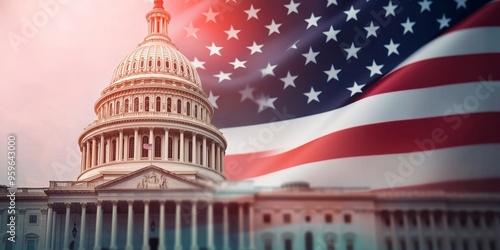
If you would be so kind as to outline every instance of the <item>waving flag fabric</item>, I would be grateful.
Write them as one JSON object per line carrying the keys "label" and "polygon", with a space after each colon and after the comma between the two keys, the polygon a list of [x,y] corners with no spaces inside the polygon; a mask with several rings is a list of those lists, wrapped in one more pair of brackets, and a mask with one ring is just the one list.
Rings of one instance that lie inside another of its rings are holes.
{"label": "waving flag fabric", "polygon": [[335,0],[300,1],[296,0],[250,1],[227,0],[223,1],[186,1],[185,11],[193,17],[183,28],[182,41],[174,41],[196,66],[215,112],[213,123],[221,129],[227,139],[226,175],[230,180],[253,179],[260,185],[278,185],[285,181],[304,180],[315,186],[364,186],[376,189],[411,187],[492,190],[500,176],[500,41],[500,2],[456,0],[436,1],[357,1]]}

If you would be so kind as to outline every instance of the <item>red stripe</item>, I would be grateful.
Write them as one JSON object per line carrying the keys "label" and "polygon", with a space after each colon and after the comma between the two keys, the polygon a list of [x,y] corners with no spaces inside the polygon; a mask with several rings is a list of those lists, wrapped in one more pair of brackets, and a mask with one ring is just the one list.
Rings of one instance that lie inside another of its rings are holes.
{"label": "red stripe", "polygon": [[448,33],[463,29],[478,27],[483,27],[500,26],[500,18],[498,18],[498,13],[500,13],[500,4],[499,0],[491,3],[484,6],[465,19],[459,23],[455,25],[446,31],[445,34]]}
{"label": "red stripe", "polygon": [[[475,144],[500,143],[500,113],[477,113],[464,116],[450,116],[390,122],[360,126],[335,132],[319,138],[286,152],[275,155],[269,156],[269,152],[261,152],[226,156],[226,175],[229,179],[238,180],[256,177],[303,164],[332,159],[349,157],[413,152]],[[434,140],[430,146],[433,137]]]}
{"label": "red stripe", "polygon": [[470,82],[500,80],[500,72],[497,67],[500,63],[500,54],[480,54],[476,55],[472,55],[452,56],[425,60],[416,62],[403,67],[393,72],[386,77],[381,79],[375,84],[371,86],[362,94],[356,99],[361,99],[370,96],[391,92],[448,85],[453,84]]}

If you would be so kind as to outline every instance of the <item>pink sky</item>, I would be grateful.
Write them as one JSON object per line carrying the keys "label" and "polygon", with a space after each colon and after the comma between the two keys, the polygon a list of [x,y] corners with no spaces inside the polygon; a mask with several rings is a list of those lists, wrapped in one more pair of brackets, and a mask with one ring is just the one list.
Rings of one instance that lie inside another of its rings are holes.
{"label": "pink sky", "polygon": [[[113,71],[120,61],[140,43],[146,34],[147,23],[144,16],[152,7],[152,0],[85,0],[1,0],[0,5],[0,46],[2,54],[0,61],[1,93],[0,124],[1,128],[0,157],[0,184],[6,184],[7,172],[6,166],[7,136],[12,133],[17,136],[17,186],[48,187],[49,180],[75,180],[79,172],[80,156],[77,140],[84,127],[96,118],[92,108],[102,89],[109,85]],[[175,42],[183,38],[185,31],[181,28],[189,25],[188,13],[183,13],[175,9],[175,2],[185,0],[173,0],[165,2],[165,7],[173,16],[170,26],[170,35]],[[26,31],[26,23],[30,23],[35,29]],[[51,8],[44,7],[42,3],[50,3]]]}

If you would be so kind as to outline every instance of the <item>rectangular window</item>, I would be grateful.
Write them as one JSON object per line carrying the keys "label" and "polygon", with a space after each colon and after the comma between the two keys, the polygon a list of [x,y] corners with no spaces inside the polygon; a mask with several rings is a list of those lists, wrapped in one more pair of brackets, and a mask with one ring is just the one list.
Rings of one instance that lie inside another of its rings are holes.
{"label": "rectangular window", "polygon": [[351,215],[349,214],[345,214],[344,217],[344,221],[346,224],[350,224],[352,220]]}
{"label": "rectangular window", "polygon": [[29,215],[29,224],[37,224],[38,222],[38,216],[36,215]]}
{"label": "rectangular window", "polygon": [[34,239],[29,239],[26,241],[27,245],[27,250],[36,250],[36,240]]}
{"label": "rectangular window", "polygon": [[292,247],[292,240],[290,239],[285,239],[284,244],[285,242],[284,246],[285,244],[285,250],[290,250],[294,249]]}
{"label": "rectangular window", "polygon": [[332,214],[325,214],[325,222],[327,223],[331,223],[333,222],[333,218]]}
{"label": "rectangular window", "polygon": [[264,245],[264,250],[270,250],[274,249],[272,247],[272,241],[270,239],[266,239],[268,240],[265,240]]}
{"label": "rectangular window", "polygon": [[291,215],[289,214],[285,214],[284,213],[283,218],[284,223],[291,223]]}
{"label": "rectangular window", "polygon": [[263,222],[267,224],[270,223],[271,223],[271,215],[269,214],[264,214],[263,217]]}

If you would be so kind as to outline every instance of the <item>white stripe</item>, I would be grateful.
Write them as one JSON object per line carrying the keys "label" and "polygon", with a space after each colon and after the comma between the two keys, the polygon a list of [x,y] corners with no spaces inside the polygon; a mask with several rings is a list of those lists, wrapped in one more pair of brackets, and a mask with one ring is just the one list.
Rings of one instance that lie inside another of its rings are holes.
{"label": "white stripe", "polygon": [[[463,112],[471,113],[486,112],[500,112],[500,81],[491,81],[482,83],[476,82],[394,92],[371,96],[339,109],[311,116],[271,123],[240,127],[220,129],[228,141],[228,148],[225,154],[238,154],[274,150],[273,154],[286,151],[330,133],[352,127],[383,122],[442,116],[446,114],[455,114]],[[455,104],[464,106],[462,111],[454,107]],[[477,103],[477,107],[473,106]]]}
{"label": "white stripe", "polygon": [[[394,187],[401,187],[447,181],[479,179],[484,178],[500,177],[500,169],[498,165],[500,144],[483,144],[466,146],[406,154],[398,154],[344,158],[306,164],[297,166],[251,179],[256,186],[278,186],[285,182],[296,181],[306,181],[316,187],[326,186],[353,187],[364,187],[372,189],[384,189]],[[392,185],[388,181],[388,173],[392,173],[402,178]],[[401,167],[402,171],[398,171],[399,165],[407,164],[408,168]],[[409,175],[410,169],[414,169],[413,173]],[[429,157],[428,153],[432,153]]]}
{"label": "white stripe", "polygon": [[500,28],[496,27],[482,27],[478,28],[473,28],[460,30],[449,33],[435,39],[419,49],[394,69],[392,71],[413,63],[424,60],[441,57],[476,54],[493,53],[500,53]]}

